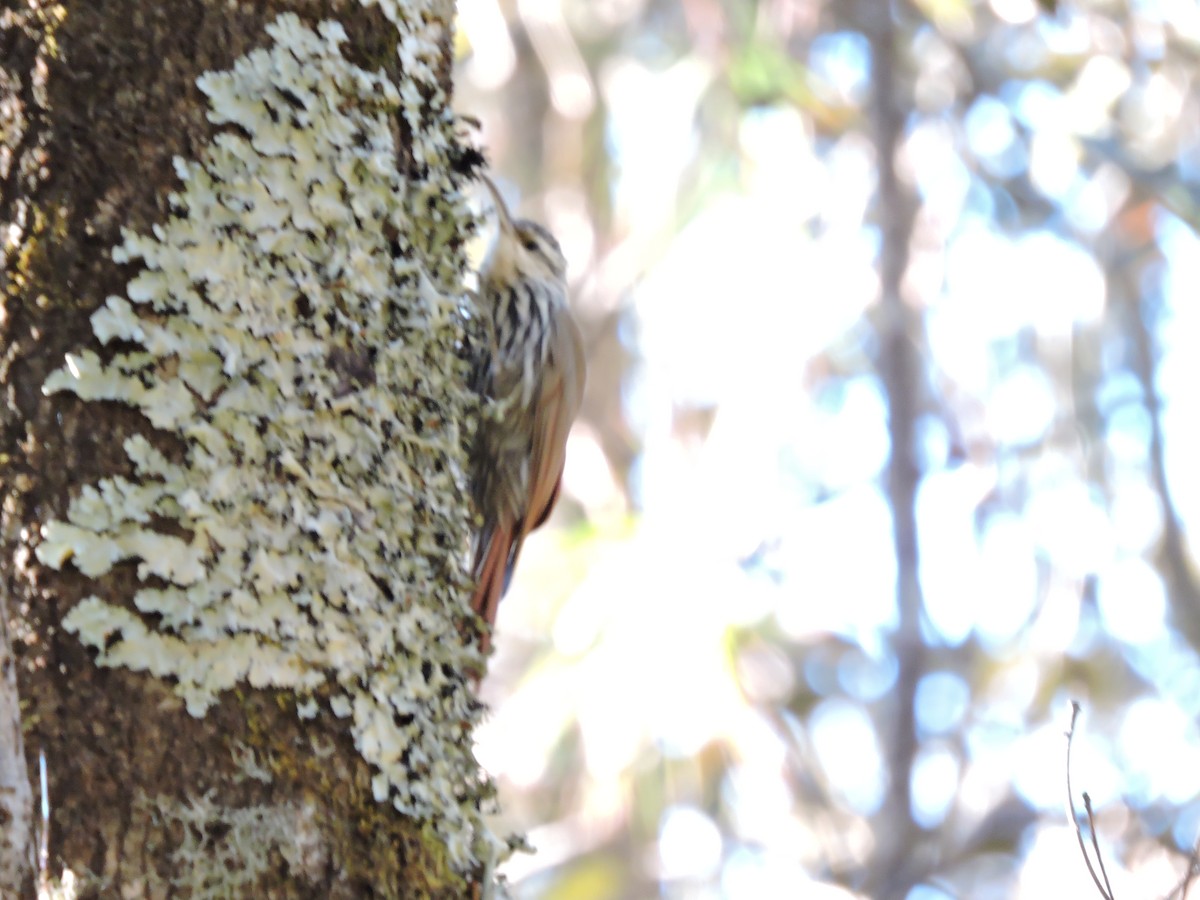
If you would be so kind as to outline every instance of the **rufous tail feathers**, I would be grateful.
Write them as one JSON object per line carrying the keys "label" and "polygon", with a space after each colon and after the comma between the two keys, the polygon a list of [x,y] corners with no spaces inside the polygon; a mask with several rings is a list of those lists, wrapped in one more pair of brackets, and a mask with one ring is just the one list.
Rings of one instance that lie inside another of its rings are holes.
{"label": "rufous tail feathers", "polygon": [[475,563],[476,585],[471,604],[472,610],[484,620],[488,626],[481,641],[481,649],[486,653],[490,646],[491,630],[494,625],[499,602],[507,590],[525,538],[529,532],[541,526],[549,517],[560,494],[562,477],[560,472],[548,502],[543,508],[537,511],[537,516],[518,525],[516,529],[494,528],[484,540]]}

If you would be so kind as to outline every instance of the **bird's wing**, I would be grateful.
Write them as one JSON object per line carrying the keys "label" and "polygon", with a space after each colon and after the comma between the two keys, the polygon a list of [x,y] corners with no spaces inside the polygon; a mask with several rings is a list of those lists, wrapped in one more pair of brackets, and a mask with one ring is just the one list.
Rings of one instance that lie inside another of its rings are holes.
{"label": "bird's wing", "polygon": [[[567,436],[581,405],[585,380],[585,360],[582,336],[570,313],[564,311],[553,335],[539,393],[534,402],[526,502],[521,520],[512,524],[503,517],[480,535],[474,567],[477,584],[471,607],[490,624],[494,622],[497,606],[510,578],[526,536],[547,519],[558,497],[565,457]],[[488,640],[485,635],[483,646],[486,651]]]}
{"label": "bird's wing", "polygon": [[564,309],[559,314],[554,332],[539,397],[535,404],[529,476],[528,504],[519,530],[514,536],[514,545],[509,564],[513,565],[525,536],[545,521],[557,500],[565,459],[568,433],[581,405],[586,375],[586,364],[582,336],[571,314]]}

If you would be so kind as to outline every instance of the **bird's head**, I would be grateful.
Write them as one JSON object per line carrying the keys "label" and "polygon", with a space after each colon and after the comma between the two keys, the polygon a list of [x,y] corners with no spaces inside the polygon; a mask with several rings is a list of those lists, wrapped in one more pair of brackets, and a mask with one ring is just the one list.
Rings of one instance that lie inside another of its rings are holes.
{"label": "bird's head", "polygon": [[513,279],[545,279],[564,280],[566,273],[566,260],[557,241],[544,226],[527,219],[514,219],[495,185],[486,175],[483,180],[493,198],[499,225],[499,230],[490,252],[486,269],[495,277]]}

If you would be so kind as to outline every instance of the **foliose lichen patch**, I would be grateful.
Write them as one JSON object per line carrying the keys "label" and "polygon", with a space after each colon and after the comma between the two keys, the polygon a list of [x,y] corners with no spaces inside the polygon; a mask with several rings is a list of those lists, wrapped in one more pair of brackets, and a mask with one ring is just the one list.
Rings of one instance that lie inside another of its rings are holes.
{"label": "foliose lichen patch", "polygon": [[[111,296],[91,320],[98,340],[117,344],[105,358],[85,349],[47,379],[43,390],[132,405],[156,428],[183,439],[184,457],[174,462],[141,435],[125,441],[133,477],[110,477],[81,490],[63,520],[46,524],[37,556],[50,567],[72,563],[86,576],[100,577],[122,561],[135,560],[142,586],[129,606],[90,596],[68,613],[63,625],[98,652],[97,661],[173,679],[192,714],[202,716],[225,690],[240,684],[294,692],[302,715],[315,715],[323,702],[348,723],[357,747],[373,768],[376,800],[433,823],[458,868],[469,869],[488,856],[493,842],[477,812],[486,791],[462,734],[478,716],[465,673],[482,669],[481,657],[456,631],[468,590],[463,554],[468,529],[463,431],[475,408],[462,361],[466,202],[450,180],[447,160],[455,126],[430,62],[438,53],[424,16],[394,9],[390,17],[400,30],[404,86],[351,64],[339,50],[346,34],[334,21],[311,28],[287,13],[266,28],[273,43],[240,59],[230,71],[205,73],[197,83],[210,102],[209,120],[222,128],[197,161],[175,160],[182,188],[170,198],[174,213],[148,235],[126,232],[113,258],[143,265],[123,296]],[[401,175],[391,127],[398,111],[410,123],[415,176]]]}

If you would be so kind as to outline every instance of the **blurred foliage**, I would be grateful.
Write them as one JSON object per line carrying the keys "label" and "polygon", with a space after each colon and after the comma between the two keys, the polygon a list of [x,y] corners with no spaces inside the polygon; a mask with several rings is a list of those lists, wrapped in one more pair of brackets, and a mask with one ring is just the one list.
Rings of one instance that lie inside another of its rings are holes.
{"label": "blurred foliage", "polygon": [[[495,716],[480,735],[479,758],[499,778],[507,825],[528,832],[536,852],[507,866],[517,897],[1085,897],[1093,890],[1064,814],[1063,736],[1074,697],[1085,707],[1074,747],[1074,786],[1090,793],[1109,873],[1118,896],[1164,896],[1181,880],[1200,827],[1200,599],[1192,534],[1200,515],[1197,343],[1200,282],[1200,6],[1188,0],[1114,2],[797,0],[462,0],[458,108],[482,120],[481,140],[504,184],[563,241],[591,356],[588,400],[572,444],[558,530],[538,536],[505,603],[489,682]],[[897,238],[908,257],[900,287],[908,345],[920,366],[915,412],[921,646],[904,639],[887,472],[895,429],[879,354],[896,314],[880,303],[879,256],[893,224],[912,222]],[[899,105],[898,200],[878,192],[880,84]],[[896,808],[887,786],[907,777],[909,809]],[[879,872],[893,842],[906,851],[899,871]],[[914,746],[894,740],[911,709]]]}

